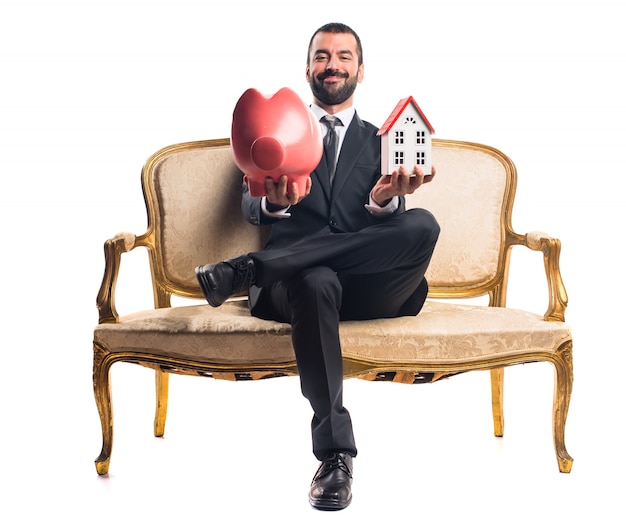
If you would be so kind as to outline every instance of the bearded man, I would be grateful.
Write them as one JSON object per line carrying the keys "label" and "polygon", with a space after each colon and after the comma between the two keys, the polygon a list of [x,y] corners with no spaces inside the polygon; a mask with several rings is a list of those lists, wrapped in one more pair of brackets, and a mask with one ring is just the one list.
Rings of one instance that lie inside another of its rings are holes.
{"label": "bearded man", "polygon": [[247,289],[252,316],[291,324],[293,345],[303,393],[312,406],[312,450],[320,463],[309,490],[309,501],[316,509],[333,510],[347,508],[352,498],[353,459],[358,454],[351,419],[343,403],[343,368],[339,329],[339,321],[374,319],[419,314],[429,289],[424,276],[440,231],[434,216],[424,209],[406,210],[404,197],[433,179],[435,169],[427,176],[416,166],[410,170],[403,167],[389,175],[380,175],[381,149],[378,128],[357,116],[353,103],[355,89],[364,77],[363,52],[359,36],[345,24],[329,23],[316,30],[310,41],[307,54],[306,77],[313,95],[312,111],[319,119],[324,142],[324,156],[310,178],[303,194],[283,176],[276,183],[268,176],[264,198],[250,196],[244,175],[242,210],[250,224],[271,224],[270,234],[264,250],[197,267],[196,276],[211,306],[219,306],[233,295]]}

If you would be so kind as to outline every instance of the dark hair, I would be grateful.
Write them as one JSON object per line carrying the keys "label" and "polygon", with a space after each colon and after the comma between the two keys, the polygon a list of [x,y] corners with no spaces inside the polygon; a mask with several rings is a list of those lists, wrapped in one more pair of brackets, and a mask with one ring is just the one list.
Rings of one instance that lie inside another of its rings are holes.
{"label": "dark hair", "polygon": [[319,33],[347,33],[352,34],[355,38],[357,45],[358,62],[359,66],[363,63],[363,52],[360,38],[354,30],[348,26],[344,24],[336,22],[332,22],[324,25],[315,31],[310,40],[307,55],[307,64],[309,64],[312,43],[315,36]]}

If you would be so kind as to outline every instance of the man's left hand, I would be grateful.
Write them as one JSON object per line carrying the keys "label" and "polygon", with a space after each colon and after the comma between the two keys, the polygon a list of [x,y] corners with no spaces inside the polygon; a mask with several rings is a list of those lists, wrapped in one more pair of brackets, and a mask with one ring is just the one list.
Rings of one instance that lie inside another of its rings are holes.
{"label": "man's left hand", "polygon": [[431,172],[427,175],[416,165],[413,169],[413,173],[410,173],[404,166],[400,166],[399,170],[394,171],[391,175],[383,175],[376,184],[372,190],[371,195],[373,200],[380,206],[385,206],[393,197],[411,194],[422,185],[430,182],[435,177],[436,171],[435,166],[431,167]]}

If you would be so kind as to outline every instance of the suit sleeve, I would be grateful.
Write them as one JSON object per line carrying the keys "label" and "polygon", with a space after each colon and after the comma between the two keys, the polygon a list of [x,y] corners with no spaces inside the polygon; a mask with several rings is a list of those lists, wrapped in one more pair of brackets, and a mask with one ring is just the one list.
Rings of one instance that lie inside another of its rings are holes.
{"label": "suit sleeve", "polygon": [[242,194],[241,207],[244,218],[251,224],[256,225],[272,224],[280,220],[280,218],[272,217],[265,215],[262,210],[261,205],[262,197],[251,197],[247,184],[244,182],[242,186]]}

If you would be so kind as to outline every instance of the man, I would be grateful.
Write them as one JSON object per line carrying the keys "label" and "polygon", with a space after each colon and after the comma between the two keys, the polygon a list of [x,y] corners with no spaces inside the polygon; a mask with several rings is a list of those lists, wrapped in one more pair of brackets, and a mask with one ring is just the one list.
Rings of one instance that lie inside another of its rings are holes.
{"label": "man", "polygon": [[[221,262],[196,267],[197,278],[209,303],[217,307],[231,296],[249,287],[250,312],[257,317],[290,323],[303,395],[309,400],[314,413],[312,423],[313,452],[321,462],[311,484],[309,499],[313,507],[324,510],[344,509],[351,502],[352,460],[357,454],[350,416],[343,404],[343,366],[338,328],[340,320],[383,318],[418,314],[429,290],[424,276],[439,234],[439,226],[431,214],[423,209],[405,210],[404,197],[434,178],[434,168],[427,177],[416,165],[411,172],[402,167],[391,175],[380,176],[380,139],[375,126],[360,119],[353,108],[353,94],[364,75],[361,41],[357,34],[345,24],[331,23],[319,28],[311,38],[307,57],[306,76],[313,94],[312,111],[321,119],[327,115],[340,120],[335,126],[320,124],[325,140],[324,157],[309,179],[304,195],[300,196],[296,185],[289,186],[285,175],[276,183],[268,177],[265,198],[251,197],[244,179],[242,211],[252,224],[272,224],[266,249]],[[338,135],[336,155],[327,141],[332,128]]]}

